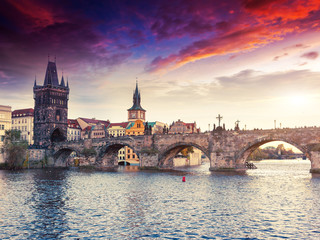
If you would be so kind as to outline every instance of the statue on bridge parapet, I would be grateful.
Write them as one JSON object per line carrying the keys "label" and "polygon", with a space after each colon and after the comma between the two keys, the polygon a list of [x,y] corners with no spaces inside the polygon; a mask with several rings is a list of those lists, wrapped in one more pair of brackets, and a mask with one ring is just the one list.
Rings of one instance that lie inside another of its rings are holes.
{"label": "statue on bridge parapet", "polygon": [[152,126],[147,122],[146,121],[144,131],[144,135],[152,135]]}
{"label": "statue on bridge parapet", "polygon": [[163,134],[168,134],[169,128],[166,127],[166,124],[163,128]]}
{"label": "statue on bridge parapet", "polygon": [[217,128],[215,124],[214,123],[214,127],[213,131],[225,131],[226,129],[225,128],[225,124],[223,124],[223,128],[221,125],[220,127],[221,119],[223,118],[219,113],[218,117],[215,118],[218,119],[218,126]]}
{"label": "statue on bridge parapet", "polygon": [[238,119],[235,123],[235,129],[233,130],[237,131],[240,131],[239,125],[240,121]]}

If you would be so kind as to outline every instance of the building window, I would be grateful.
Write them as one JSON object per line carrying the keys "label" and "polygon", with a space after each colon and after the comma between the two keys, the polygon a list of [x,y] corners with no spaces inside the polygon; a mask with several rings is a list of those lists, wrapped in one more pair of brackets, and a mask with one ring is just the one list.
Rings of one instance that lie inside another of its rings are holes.
{"label": "building window", "polygon": [[60,110],[56,110],[56,121],[60,121],[61,119]]}

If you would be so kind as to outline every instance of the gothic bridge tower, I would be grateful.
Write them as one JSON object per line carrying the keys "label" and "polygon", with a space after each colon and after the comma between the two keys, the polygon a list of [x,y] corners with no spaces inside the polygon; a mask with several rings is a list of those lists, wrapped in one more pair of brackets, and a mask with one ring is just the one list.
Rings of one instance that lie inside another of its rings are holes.
{"label": "gothic bridge tower", "polygon": [[67,137],[67,130],[68,108],[69,90],[68,81],[66,85],[63,77],[59,85],[56,63],[48,61],[48,64],[46,72],[43,86],[37,85],[36,80],[33,88],[35,104],[34,111],[34,144],[43,147],[49,146],[53,142],[58,142],[65,141]]}
{"label": "gothic bridge tower", "polygon": [[145,114],[146,110],[144,110],[141,106],[141,101],[140,92],[138,88],[138,84],[136,81],[136,88],[133,97],[133,106],[129,109],[128,110],[128,120],[129,122],[133,122],[137,120],[141,120],[141,121],[145,122]]}

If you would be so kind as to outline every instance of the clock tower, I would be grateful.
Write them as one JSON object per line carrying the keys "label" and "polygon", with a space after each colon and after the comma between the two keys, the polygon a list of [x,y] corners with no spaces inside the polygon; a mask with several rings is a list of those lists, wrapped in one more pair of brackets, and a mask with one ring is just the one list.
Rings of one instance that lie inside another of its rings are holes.
{"label": "clock tower", "polygon": [[140,103],[141,103],[140,91],[138,89],[138,84],[136,81],[136,88],[133,97],[133,106],[129,109],[128,110],[128,121],[131,122],[135,122],[136,120],[140,120],[144,122],[145,120],[145,112],[147,111],[142,108]]}

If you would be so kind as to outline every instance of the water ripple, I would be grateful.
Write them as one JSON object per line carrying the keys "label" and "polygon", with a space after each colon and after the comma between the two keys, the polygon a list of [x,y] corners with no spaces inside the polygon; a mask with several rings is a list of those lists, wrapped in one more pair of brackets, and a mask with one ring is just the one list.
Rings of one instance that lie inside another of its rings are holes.
{"label": "water ripple", "polygon": [[[309,173],[310,165],[307,161],[260,161],[257,170],[251,170],[241,175],[235,174],[209,173],[207,164],[197,168],[180,169],[176,172],[135,172],[129,171],[107,172],[91,172],[44,169],[15,172],[0,171],[0,209],[1,213],[0,226],[0,239],[160,239],[308,239],[318,239],[320,222],[320,178]],[[186,182],[182,182],[182,176],[186,176]]]}

